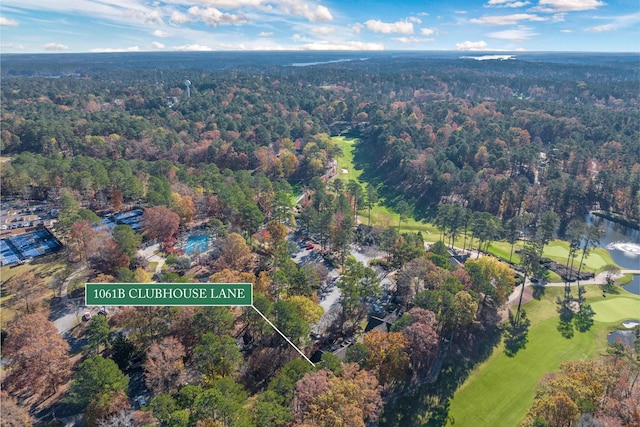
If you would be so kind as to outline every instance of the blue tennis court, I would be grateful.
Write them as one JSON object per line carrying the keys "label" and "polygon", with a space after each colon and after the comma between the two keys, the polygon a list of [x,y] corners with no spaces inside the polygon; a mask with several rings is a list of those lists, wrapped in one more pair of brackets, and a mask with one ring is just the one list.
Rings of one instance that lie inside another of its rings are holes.
{"label": "blue tennis court", "polygon": [[63,246],[47,229],[41,229],[33,232],[15,236],[0,241],[0,246],[1,258],[0,263],[2,266],[14,264],[20,261],[48,254],[56,251]]}

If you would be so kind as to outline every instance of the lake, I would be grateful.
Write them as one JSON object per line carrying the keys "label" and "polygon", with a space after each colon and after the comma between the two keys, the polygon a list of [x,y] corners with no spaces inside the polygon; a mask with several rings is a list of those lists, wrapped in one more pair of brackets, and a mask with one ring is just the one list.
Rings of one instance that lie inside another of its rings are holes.
{"label": "lake", "polygon": [[[585,223],[588,225],[594,225],[599,227],[603,232],[600,242],[599,247],[607,249],[615,263],[619,265],[622,269],[632,269],[636,270],[640,269],[640,230],[622,225],[590,213],[585,216]],[[635,275],[631,283],[623,287],[628,291],[640,295],[640,275]]]}

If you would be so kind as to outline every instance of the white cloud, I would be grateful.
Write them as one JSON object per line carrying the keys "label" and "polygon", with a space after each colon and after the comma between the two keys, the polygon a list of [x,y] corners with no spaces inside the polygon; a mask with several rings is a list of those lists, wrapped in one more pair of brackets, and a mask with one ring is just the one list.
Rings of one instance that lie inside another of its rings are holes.
{"label": "white cloud", "polygon": [[420,31],[421,34],[427,36],[431,35],[438,34],[438,30],[434,28],[422,28]]}
{"label": "white cloud", "polygon": [[292,40],[296,42],[310,42],[313,40],[297,33],[291,37]]}
{"label": "white cloud", "polygon": [[607,3],[597,0],[540,0],[538,6],[532,9],[536,11],[552,13],[555,12],[564,12],[577,11],[592,10],[604,5]]}
{"label": "white cloud", "polygon": [[136,10],[126,10],[124,13],[125,16],[130,17],[136,20],[146,23],[159,24],[163,24],[163,16],[161,11],[157,9],[148,11]]}
{"label": "white cloud", "polygon": [[274,33],[272,32],[260,32],[258,35],[258,37],[269,37],[273,36]]}
{"label": "white cloud", "polygon": [[199,18],[209,26],[214,27],[220,24],[242,24],[250,21],[245,16],[226,13],[224,13],[217,9],[212,7],[201,9],[196,6],[194,6],[188,9],[188,13]]}
{"label": "white cloud", "polygon": [[413,34],[414,30],[413,23],[406,21],[398,21],[394,23],[387,23],[377,20],[370,20],[365,22],[365,25],[370,31],[383,33],[386,34],[392,33],[407,34]]}
{"label": "white cloud", "polygon": [[487,43],[483,41],[479,41],[475,42],[471,41],[464,41],[466,42],[458,43],[456,45],[456,50],[472,51],[487,50]]}
{"label": "white cloud", "polygon": [[315,9],[307,3],[299,0],[278,0],[277,5],[278,9],[284,13],[290,15],[295,15],[304,17],[313,22],[327,22],[333,20],[333,16],[327,7],[318,4]]}
{"label": "white cloud", "polygon": [[43,44],[43,49],[49,51],[64,51],[69,50],[69,46],[57,43],[48,43],[44,45]]}
{"label": "white cloud", "polygon": [[170,19],[171,22],[178,25],[190,22],[192,22],[192,19],[186,15],[181,13],[177,11],[174,11],[171,16]]}
{"label": "white cloud", "polygon": [[417,24],[421,24],[422,22],[423,21],[419,18],[415,17],[411,17],[407,18],[407,21],[412,22]]}
{"label": "white cloud", "polygon": [[260,6],[261,4],[265,3],[265,0],[195,0],[194,3],[199,3],[204,5],[218,7],[228,9],[235,9],[247,6],[254,7]]}
{"label": "white cloud", "polygon": [[0,44],[0,49],[14,49],[23,50],[26,48],[22,45],[18,45],[11,43],[7,43],[5,44]]}
{"label": "white cloud", "polygon": [[522,42],[538,34],[533,32],[530,28],[522,27],[523,28],[516,29],[493,32],[486,35],[496,39],[508,40],[514,42]]}
{"label": "white cloud", "polygon": [[601,19],[607,19],[611,21],[606,24],[589,28],[584,31],[591,32],[604,32],[615,31],[636,25],[640,22],[640,12],[628,15],[623,15],[610,18],[598,18]]}
{"label": "white cloud", "polygon": [[170,34],[161,30],[157,29],[158,30],[153,31],[152,35],[156,37],[163,38],[169,37],[170,35]]}
{"label": "white cloud", "polygon": [[0,26],[18,26],[18,22],[14,20],[9,19],[4,17],[0,17]]}
{"label": "white cloud", "polygon": [[327,27],[325,26],[323,27],[313,27],[309,30],[313,33],[319,35],[327,35],[331,34],[335,32],[335,28],[331,27]]}
{"label": "white cloud", "polygon": [[513,14],[509,15],[485,15],[479,18],[475,18],[470,20],[470,22],[481,24],[492,25],[514,25],[521,21],[535,21],[540,22],[549,20],[549,18],[540,16],[533,14]]}
{"label": "white cloud", "polygon": [[528,1],[524,1],[502,0],[489,0],[489,1],[486,6],[487,7],[510,8],[517,8],[525,6],[530,4],[530,2]]}
{"label": "white cloud", "polygon": [[465,10],[457,10],[453,13],[458,14],[466,14],[469,12]]}
{"label": "white cloud", "polygon": [[180,51],[210,51],[214,50],[211,47],[203,45],[195,44],[191,44],[193,45],[188,45],[178,46],[174,47],[173,50]]}
{"label": "white cloud", "polygon": [[432,39],[422,38],[416,37],[397,37],[391,39],[402,43],[413,43],[428,42],[432,42],[436,40]]}
{"label": "white cloud", "polygon": [[372,43],[356,41],[338,42],[320,41],[300,46],[302,50],[339,50],[343,51],[348,50],[384,50],[384,45],[377,43]]}
{"label": "white cloud", "polygon": [[562,29],[564,30],[560,30],[560,32],[567,33],[572,33],[573,31],[569,29]]}
{"label": "white cloud", "polygon": [[98,53],[108,53],[129,52],[136,52],[140,51],[139,47],[137,46],[131,46],[133,47],[121,48],[100,48],[92,49],[91,52]]}
{"label": "white cloud", "polygon": [[151,43],[151,47],[154,49],[164,49],[165,47],[165,45],[159,42],[155,41]]}
{"label": "white cloud", "polygon": [[359,23],[356,23],[351,26],[352,31],[356,34],[359,34],[362,30],[364,27],[363,25]]}

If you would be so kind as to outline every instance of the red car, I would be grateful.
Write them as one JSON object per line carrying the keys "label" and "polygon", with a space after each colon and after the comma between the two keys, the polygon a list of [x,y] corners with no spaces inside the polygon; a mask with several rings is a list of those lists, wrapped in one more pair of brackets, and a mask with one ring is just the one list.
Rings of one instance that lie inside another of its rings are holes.
{"label": "red car", "polygon": [[314,248],[314,245],[312,244],[307,244],[305,247],[306,250],[310,250]]}

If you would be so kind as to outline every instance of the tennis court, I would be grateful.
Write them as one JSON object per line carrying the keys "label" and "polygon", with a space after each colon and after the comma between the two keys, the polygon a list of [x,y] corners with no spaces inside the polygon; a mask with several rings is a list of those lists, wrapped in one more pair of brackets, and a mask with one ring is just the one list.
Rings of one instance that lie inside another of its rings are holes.
{"label": "tennis court", "polygon": [[1,266],[10,265],[28,259],[48,254],[54,252],[63,246],[47,229],[40,229],[33,232],[19,235],[6,239],[0,240]]}

